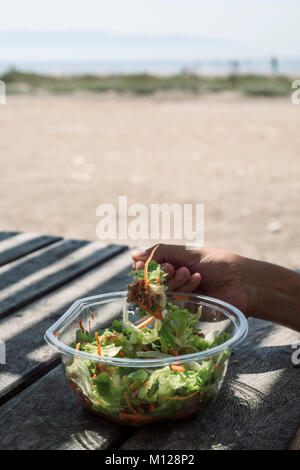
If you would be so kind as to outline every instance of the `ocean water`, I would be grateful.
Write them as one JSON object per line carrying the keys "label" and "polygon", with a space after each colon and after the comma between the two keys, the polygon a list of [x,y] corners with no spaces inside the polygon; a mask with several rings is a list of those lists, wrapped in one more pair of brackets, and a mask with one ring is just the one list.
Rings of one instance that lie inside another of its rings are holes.
{"label": "ocean water", "polygon": [[300,77],[300,57],[287,57],[273,51],[269,53],[262,48],[253,50],[243,44],[192,36],[122,36],[106,34],[99,32],[69,32],[0,32],[0,74],[13,67],[19,70],[45,74],[66,75],[95,74],[138,74],[145,73],[163,75],[191,72],[201,75],[224,75],[234,72],[245,74],[267,74],[275,72],[271,64],[272,56],[277,58],[277,72]]}

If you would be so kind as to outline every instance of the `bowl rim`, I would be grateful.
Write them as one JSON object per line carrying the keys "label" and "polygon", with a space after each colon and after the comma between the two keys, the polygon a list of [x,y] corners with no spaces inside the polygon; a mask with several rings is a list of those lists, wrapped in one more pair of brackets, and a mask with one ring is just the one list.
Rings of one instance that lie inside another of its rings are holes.
{"label": "bowl rim", "polygon": [[[82,351],[78,351],[59,340],[58,336],[55,336],[54,332],[59,331],[63,332],[78,315],[77,308],[82,304],[97,300],[104,300],[113,297],[111,301],[126,299],[127,295],[127,291],[117,291],[81,298],[75,301],[68,309],[45,333],[44,338],[47,343],[62,354],[67,354],[80,358],[108,365],[127,367],[159,367],[177,362],[185,362],[207,358],[225,350],[229,347],[234,347],[242,341],[247,336],[248,330],[248,322],[245,316],[239,309],[228,303],[215,298],[194,293],[174,292],[170,291],[167,295],[180,296],[203,301],[202,304],[210,307],[214,306],[220,309],[233,323],[236,329],[234,335],[228,340],[220,345],[210,349],[194,353],[177,356],[170,356],[166,358],[154,359],[148,359],[145,365],[145,358],[114,358],[95,355]],[[229,312],[221,308],[225,307]]]}

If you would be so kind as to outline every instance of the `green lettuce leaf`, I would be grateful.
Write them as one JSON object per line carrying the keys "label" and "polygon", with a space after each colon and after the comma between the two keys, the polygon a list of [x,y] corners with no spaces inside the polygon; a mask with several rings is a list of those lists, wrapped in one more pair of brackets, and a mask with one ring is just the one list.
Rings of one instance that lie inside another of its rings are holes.
{"label": "green lettuce leaf", "polygon": [[117,332],[122,333],[122,321],[118,320],[114,320],[112,323],[111,327],[108,329],[112,332]]}
{"label": "green lettuce leaf", "polygon": [[[148,271],[147,269],[149,283],[150,282],[156,282],[156,281],[159,277],[162,283],[166,280],[167,275],[164,271],[160,264],[153,260],[152,259],[148,265]],[[144,269],[140,270],[135,270],[131,271],[128,275],[130,276],[134,275],[134,281],[138,280],[139,279],[144,279]]]}
{"label": "green lettuce leaf", "polygon": [[180,401],[172,400],[162,400],[160,405],[156,408],[153,414],[157,416],[168,417],[172,417],[181,411],[183,407],[183,405]]}
{"label": "green lettuce leaf", "polygon": [[97,400],[98,398],[97,391],[93,388],[90,371],[87,362],[77,358],[71,365],[66,367],[65,371],[67,379],[72,381],[79,387],[83,394],[87,397],[92,401]]}
{"label": "green lettuce leaf", "polygon": [[166,318],[165,318],[162,323],[159,333],[159,337],[161,345],[161,348],[164,353],[167,353],[169,348],[173,348],[176,344],[174,334],[173,336],[172,325],[170,319]]}
{"label": "green lettuce leaf", "polygon": [[129,374],[128,377],[132,380],[139,383],[144,383],[147,379],[148,378],[148,374],[145,369],[138,369],[138,370],[134,372]]}
{"label": "green lettuce leaf", "polygon": [[218,346],[229,340],[231,337],[231,335],[225,332],[221,332],[214,340],[209,346],[211,348]]}
{"label": "green lettuce leaf", "polygon": [[161,325],[160,320],[156,320],[155,326],[152,328],[145,328],[139,329],[129,321],[129,313],[127,308],[125,304],[123,311],[123,324],[125,328],[131,332],[130,342],[133,344],[140,343],[144,345],[150,344],[155,342],[155,341],[159,340],[159,332]]}
{"label": "green lettuce leaf", "polygon": [[164,321],[168,321],[171,326],[172,331],[174,331],[175,341],[179,349],[183,347],[190,347],[191,345],[190,340],[195,341],[193,333],[195,330],[195,325],[199,320],[201,316],[202,311],[201,306],[196,314],[191,313],[186,309],[181,309],[177,306],[169,303],[167,305],[167,313],[164,318]]}
{"label": "green lettuce leaf", "polygon": [[124,393],[128,388],[120,376],[117,371],[111,378],[107,372],[103,372],[98,375],[96,379],[93,379],[96,386],[99,397],[98,403],[96,403],[94,407],[99,411],[105,414],[115,414],[119,412],[121,408],[125,404]]}
{"label": "green lettuce leaf", "polygon": [[95,337],[87,332],[82,332],[81,328],[76,331],[76,343],[81,342],[79,343],[85,342],[83,343],[93,342],[95,339]]}

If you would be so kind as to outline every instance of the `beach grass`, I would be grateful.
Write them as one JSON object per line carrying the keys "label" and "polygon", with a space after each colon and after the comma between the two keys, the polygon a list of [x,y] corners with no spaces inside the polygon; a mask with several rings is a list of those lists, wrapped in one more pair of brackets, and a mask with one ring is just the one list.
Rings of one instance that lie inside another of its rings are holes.
{"label": "beach grass", "polygon": [[156,76],[147,74],[131,75],[114,75],[100,76],[92,75],[70,76],[56,76],[22,72],[15,70],[10,70],[0,77],[6,84],[8,94],[27,93],[33,94],[42,91],[57,94],[68,94],[80,91],[102,93],[106,92],[127,93],[138,95],[149,95],[163,91],[178,91],[198,94],[211,93],[217,93],[227,91],[235,91],[253,97],[257,96],[272,97],[287,96],[291,90],[291,78],[283,76],[234,75],[218,77],[204,77],[188,74],[165,76]]}

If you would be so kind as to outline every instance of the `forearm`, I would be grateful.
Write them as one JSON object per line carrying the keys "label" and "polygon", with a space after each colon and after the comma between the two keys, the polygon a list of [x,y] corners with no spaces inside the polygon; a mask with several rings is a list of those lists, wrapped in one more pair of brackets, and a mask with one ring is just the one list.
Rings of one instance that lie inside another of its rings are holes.
{"label": "forearm", "polygon": [[249,308],[249,315],[269,321],[275,322],[300,331],[300,274],[277,265],[248,259],[249,287],[249,296],[253,296],[254,301]]}

